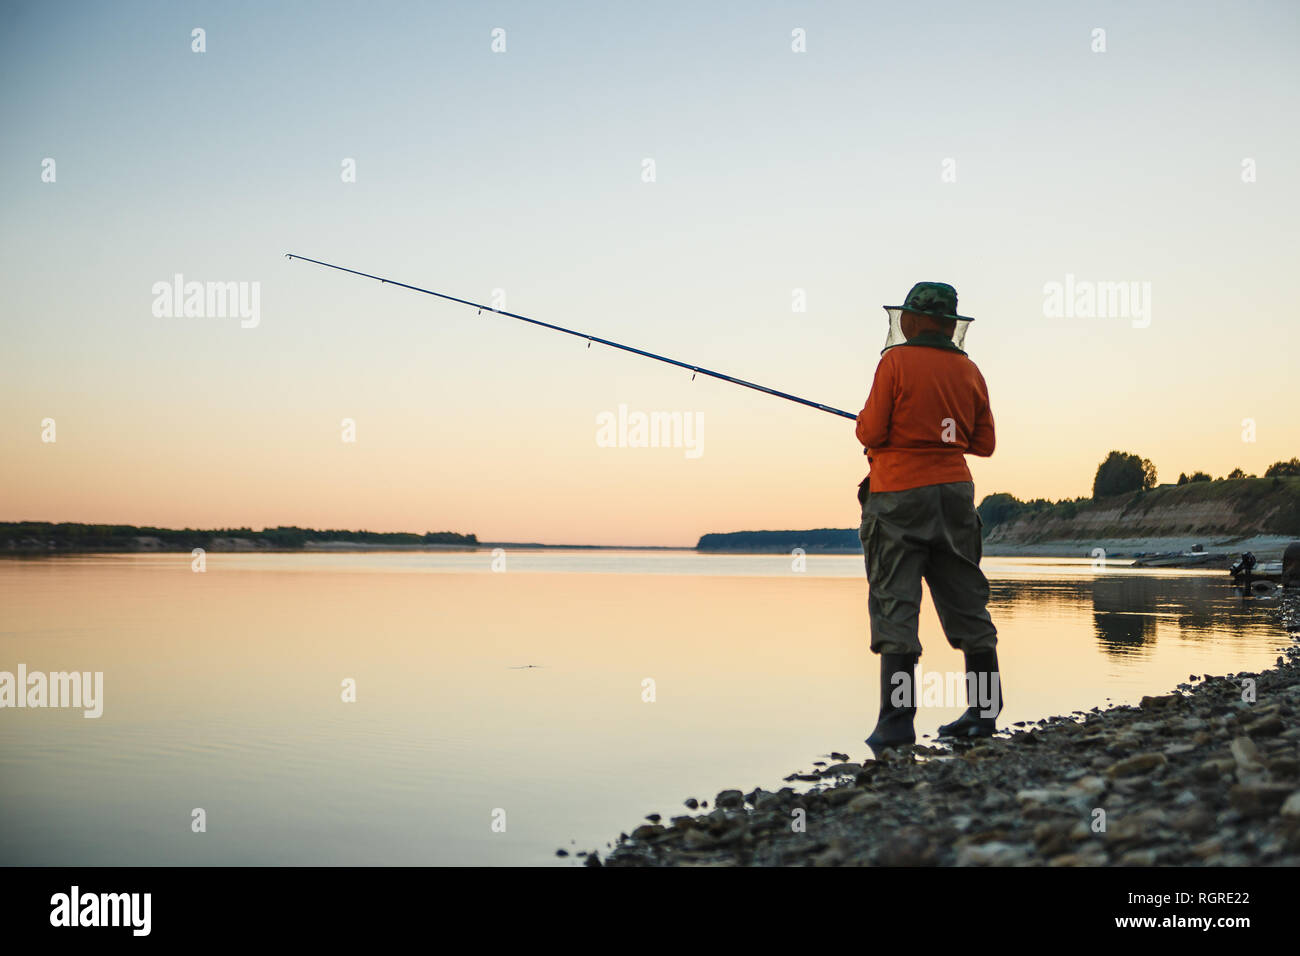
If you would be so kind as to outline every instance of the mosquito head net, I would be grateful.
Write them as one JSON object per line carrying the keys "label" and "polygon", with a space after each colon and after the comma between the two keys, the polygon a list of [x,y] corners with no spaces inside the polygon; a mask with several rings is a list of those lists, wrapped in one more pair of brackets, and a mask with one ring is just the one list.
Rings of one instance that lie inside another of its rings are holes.
{"label": "mosquito head net", "polygon": [[[884,349],[888,349],[894,346],[906,343],[907,339],[902,327],[902,317],[906,310],[900,307],[885,307],[889,318],[889,327]],[[971,319],[956,319],[954,331],[952,338],[953,344],[959,349],[964,349],[964,338]]]}

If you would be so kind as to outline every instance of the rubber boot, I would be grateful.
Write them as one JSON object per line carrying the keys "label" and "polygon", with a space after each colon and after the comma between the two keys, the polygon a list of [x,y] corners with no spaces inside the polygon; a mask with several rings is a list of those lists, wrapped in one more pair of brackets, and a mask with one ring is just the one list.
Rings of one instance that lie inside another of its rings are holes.
{"label": "rubber boot", "polygon": [[[965,666],[968,674],[974,674],[976,682],[974,689],[967,683],[968,709],[953,722],[939,726],[938,737],[975,738],[991,737],[996,732],[996,718],[1002,708],[1002,687],[996,649],[965,653]],[[977,698],[972,700],[972,688],[977,694],[982,693],[992,695],[996,688],[996,698],[988,701],[988,706],[982,706]]]}
{"label": "rubber boot", "polygon": [[[916,713],[915,670],[918,654],[880,654],[881,668],[881,704],[877,725],[866,742],[875,754],[879,754],[883,750],[894,747],[909,746],[915,742],[914,719]],[[908,706],[898,706],[900,700]],[[898,678],[899,674],[905,675],[906,679]]]}

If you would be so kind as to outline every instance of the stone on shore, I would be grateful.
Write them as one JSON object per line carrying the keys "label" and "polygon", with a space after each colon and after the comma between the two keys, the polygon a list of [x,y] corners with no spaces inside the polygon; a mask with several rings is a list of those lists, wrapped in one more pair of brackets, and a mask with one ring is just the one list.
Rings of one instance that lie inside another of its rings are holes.
{"label": "stone on shore", "polygon": [[1112,765],[1107,771],[1107,776],[1112,779],[1144,773],[1162,767],[1168,763],[1168,758],[1162,753],[1141,753],[1120,761]]}

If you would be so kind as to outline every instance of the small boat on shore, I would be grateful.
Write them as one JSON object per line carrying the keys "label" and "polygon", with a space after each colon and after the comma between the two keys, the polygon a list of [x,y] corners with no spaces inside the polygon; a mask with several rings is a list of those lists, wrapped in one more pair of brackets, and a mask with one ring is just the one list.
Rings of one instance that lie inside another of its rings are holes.
{"label": "small boat on shore", "polygon": [[1140,568],[1179,567],[1194,567],[1214,563],[1228,562],[1229,554],[1194,549],[1183,552],[1165,552],[1136,555],[1132,566]]}
{"label": "small boat on shore", "polygon": [[[1280,582],[1282,575],[1282,561],[1258,563],[1248,573],[1252,581],[1265,581]],[[1234,579],[1238,578],[1240,574],[1234,574]]]}

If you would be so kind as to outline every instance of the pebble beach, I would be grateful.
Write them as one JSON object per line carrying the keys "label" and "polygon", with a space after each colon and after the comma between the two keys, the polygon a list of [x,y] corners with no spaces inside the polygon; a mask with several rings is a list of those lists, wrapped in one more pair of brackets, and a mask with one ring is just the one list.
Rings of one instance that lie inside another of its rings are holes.
{"label": "pebble beach", "polygon": [[[1143,697],[1139,705],[1095,709],[1012,727],[985,741],[924,744],[860,763],[841,753],[788,776],[791,786],[776,791],[729,789],[707,800],[687,798],[683,814],[666,821],[654,814],[604,848],[578,854],[588,866],[1300,866],[1300,648],[1297,644],[1263,672],[1192,676],[1165,695]],[[1291,589],[1278,602],[1278,625],[1300,642],[1300,592]]]}

